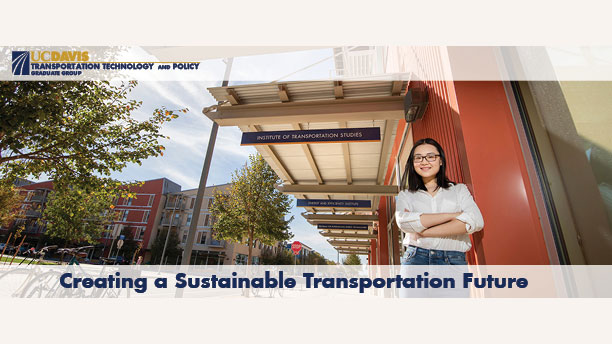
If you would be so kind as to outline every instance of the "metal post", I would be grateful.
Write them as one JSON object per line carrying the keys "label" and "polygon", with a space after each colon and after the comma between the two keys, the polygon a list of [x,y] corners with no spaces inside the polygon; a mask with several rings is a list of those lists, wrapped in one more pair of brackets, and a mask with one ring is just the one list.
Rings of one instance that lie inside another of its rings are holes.
{"label": "metal post", "polygon": [[[213,121],[208,145],[197,194],[193,212],[192,221],[189,229],[188,236],[182,258],[181,265],[188,265],[190,264],[192,249],[199,220],[200,213],[208,175],[211,163],[218,130],[218,124]],[[234,58],[229,58],[226,62],[226,68],[223,82],[222,83],[222,87],[226,87],[229,82],[229,76]]]}
{"label": "metal post", "polygon": [[[173,221],[177,205],[176,204],[177,199],[179,202],[179,207],[182,203],[182,195],[177,195],[175,199],[174,206],[171,217],[170,218],[169,226],[166,237],[161,257],[160,261],[160,265],[162,265],[163,260],[166,250],[170,234],[172,227],[172,221]],[[177,225],[177,232],[179,227]],[[163,226],[163,220],[162,222],[162,228]],[[180,233],[177,233],[177,235],[180,235]],[[167,198],[166,200],[166,205],[167,203]]]}
{"label": "metal post", "polygon": [[109,253],[107,257],[107,258],[111,259],[110,258],[112,254],[112,251],[116,237],[117,236],[113,236],[113,241],[112,239],[111,245],[109,251]]}

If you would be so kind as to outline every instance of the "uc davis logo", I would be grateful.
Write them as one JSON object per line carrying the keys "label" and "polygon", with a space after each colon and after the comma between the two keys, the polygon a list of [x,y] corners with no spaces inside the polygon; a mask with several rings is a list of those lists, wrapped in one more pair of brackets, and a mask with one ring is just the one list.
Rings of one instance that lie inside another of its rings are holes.
{"label": "uc davis logo", "polygon": [[28,51],[12,51],[12,71],[13,75],[30,75],[30,55]]}

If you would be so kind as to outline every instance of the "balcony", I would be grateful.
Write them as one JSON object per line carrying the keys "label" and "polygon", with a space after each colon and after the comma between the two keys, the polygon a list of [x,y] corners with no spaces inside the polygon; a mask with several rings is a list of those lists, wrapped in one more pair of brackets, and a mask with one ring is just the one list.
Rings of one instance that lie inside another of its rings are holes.
{"label": "balcony", "polygon": [[25,227],[24,232],[29,234],[33,234],[42,233],[45,231],[46,227],[43,225],[34,224],[30,224]]}
{"label": "balcony", "polygon": [[176,218],[171,221],[167,218],[164,218],[161,224],[164,226],[179,226],[181,223],[180,219],[176,219]]}
{"label": "balcony", "polygon": [[218,247],[225,248],[225,241],[223,240],[217,240],[211,239],[213,240],[210,240],[209,246],[214,247]]}
{"label": "balcony", "polygon": [[[223,240],[210,240],[208,237],[205,243],[198,242],[194,242],[194,248],[197,249],[201,250],[216,249],[222,249],[226,247],[226,242]],[[181,243],[181,247],[185,247],[185,243]]]}
{"label": "balcony", "polygon": [[35,202],[42,203],[46,202],[47,198],[45,194],[38,194],[33,196],[32,196],[30,200],[31,202]]}
{"label": "balcony", "polygon": [[41,217],[41,212],[38,210],[27,209],[25,214],[27,218],[28,217]]}
{"label": "balcony", "polygon": [[179,200],[169,200],[166,202],[165,209],[168,210],[184,210],[185,208],[185,203]]}

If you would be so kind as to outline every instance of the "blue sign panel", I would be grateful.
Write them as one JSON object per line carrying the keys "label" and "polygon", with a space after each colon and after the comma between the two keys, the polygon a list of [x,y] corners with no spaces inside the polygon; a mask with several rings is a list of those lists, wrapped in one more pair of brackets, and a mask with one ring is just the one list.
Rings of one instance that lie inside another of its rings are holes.
{"label": "blue sign panel", "polygon": [[261,145],[284,144],[324,143],[353,142],[378,142],[381,140],[380,127],[369,127],[367,128],[350,128],[330,129],[308,130],[275,131],[259,132],[247,132],[242,134],[241,145]]}
{"label": "blue sign panel", "polygon": [[371,200],[337,200],[315,199],[297,199],[297,207],[315,207],[338,208],[371,208]]}
{"label": "blue sign panel", "polygon": [[330,223],[328,224],[319,224],[317,225],[317,229],[321,230],[328,229],[353,230],[367,230],[369,225],[365,224],[340,224]]}

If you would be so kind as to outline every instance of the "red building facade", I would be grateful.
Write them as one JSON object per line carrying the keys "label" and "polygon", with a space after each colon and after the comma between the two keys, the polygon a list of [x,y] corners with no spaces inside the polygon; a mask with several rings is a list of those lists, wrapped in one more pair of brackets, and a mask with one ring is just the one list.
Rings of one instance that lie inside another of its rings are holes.
{"label": "red building facade", "polygon": [[[118,198],[115,203],[116,220],[111,224],[107,225],[98,245],[92,255],[94,257],[114,255],[118,252],[114,239],[119,239],[119,235],[123,235],[125,240],[130,240],[141,246],[142,254],[150,246],[153,230],[159,221],[166,194],[181,191],[181,186],[165,178],[145,181],[142,185],[131,187],[130,192],[136,197],[132,198]],[[42,219],[42,213],[48,200],[48,196],[53,190],[53,181],[47,181],[38,183],[33,183],[19,187],[25,197],[22,207],[25,211],[25,218],[16,221],[6,228],[1,228],[0,235],[6,237],[11,229],[20,225],[25,225],[23,233],[29,246],[41,247],[45,245],[42,239],[42,235],[46,230],[46,226]],[[111,245],[115,246],[111,253]]]}

